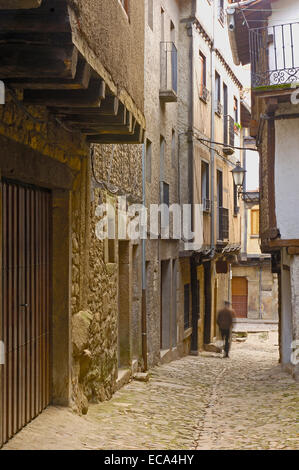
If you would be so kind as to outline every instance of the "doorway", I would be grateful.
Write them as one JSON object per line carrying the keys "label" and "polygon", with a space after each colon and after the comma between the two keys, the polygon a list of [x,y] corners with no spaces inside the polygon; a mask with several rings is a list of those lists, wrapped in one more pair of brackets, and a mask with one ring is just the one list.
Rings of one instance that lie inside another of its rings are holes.
{"label": "doorway", "polygon": [[1,187],[2,191],[2,276],[1,326],[0,337],[5,346],[5,363],[2,367],[1,388],[1,423],[0,445],[8,440],[47,407],[50,401],[50,355],[51,293],[51,240],[52,196],[48,190],[3,179]]}
{"label": "doorway", "polygon": [[247,318],[248,314],[248,281],[246,277],[232,277],[232,306],[236,314],[236,318]]}

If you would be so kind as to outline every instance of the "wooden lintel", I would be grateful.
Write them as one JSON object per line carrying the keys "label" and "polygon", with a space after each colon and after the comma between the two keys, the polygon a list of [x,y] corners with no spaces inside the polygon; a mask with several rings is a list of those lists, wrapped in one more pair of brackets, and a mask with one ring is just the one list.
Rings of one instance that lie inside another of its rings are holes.
{"label": "wooden lintel", "polygon": [[288,254],[291,255],[299,255],[299,246],[297,247],[288,247],[287,250]]}
{"label": "wooden lintel", "polygon": [[299,239],[278,239],[274,240],[269,240],[269,247],[272,248],[278,247],[283,248],[283,247],[290,248],[299,247]]}
{"label": "wooden lintel", "polygon": [[287,96],[292,94],[294,90],[294,89],[275,88],[273,89],[270,88],[262,91],[252,90],[256,98],[270,98],[283,96]]}
{"label": "wooden lintel", "polygon": [[82,107],[93,108],[97,108],[101,105],[101,101],[105,96],[105,81],[99,80],[93,80],[87,90],[72,90],[68,91],[58,90],[24,90],[24,103],[35,105],[41,105],[53,107],[73,107],[78,108]]}

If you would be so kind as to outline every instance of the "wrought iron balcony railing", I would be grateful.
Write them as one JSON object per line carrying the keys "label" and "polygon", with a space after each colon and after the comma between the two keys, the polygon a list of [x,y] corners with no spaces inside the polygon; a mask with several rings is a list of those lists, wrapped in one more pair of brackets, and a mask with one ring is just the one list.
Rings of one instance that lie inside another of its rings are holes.
{"label": "wrought iron balcony railing", "polygon": [[224,116],[224,144],[227,145],[234,146],[235,140],[235,122],[232,116],[226,115],[228,116]]}
{"label": "wrought iron balcony railing", "polygon": [[211,212],[211,200],[210,200],[206,198],[204,198],[203,201],[203,211],[209,213]]}
{"label": "wrought iron balcony railing", "polygon": [[218,11],[218,18],[221,23],[224,24],[225,20],[225,11],[223,7],[221,6],[219,6]]}
{"label": "wrought iron balcony railing", "polygon": [[161,54],[161,60],[160,67],[161,73],[160,96],[161,101],[168,102],[177,102],[177,84],[178,80],[177,65],[177,48],[173,42],[160,42]]}
{"label": "wrought iron balcony railing", "polygon": [[252,76],[252,88],[267,87],[286,86],[299,81],[299,22],[280,25],[271,26],[264,28],[258,28],[249,30],[250,51]]}

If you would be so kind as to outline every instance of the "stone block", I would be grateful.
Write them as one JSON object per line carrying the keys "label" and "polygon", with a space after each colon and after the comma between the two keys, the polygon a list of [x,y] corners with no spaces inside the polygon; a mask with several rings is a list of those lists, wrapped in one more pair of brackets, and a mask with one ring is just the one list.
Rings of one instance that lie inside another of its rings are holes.
{"label": "stone block", "polygon": [[73,352],[74,356],[78,356],[82,354],[88,345],[89,335],[89,329],[92,316],[91,312],[87,311],[81,311],[72,317],[72,336]]}

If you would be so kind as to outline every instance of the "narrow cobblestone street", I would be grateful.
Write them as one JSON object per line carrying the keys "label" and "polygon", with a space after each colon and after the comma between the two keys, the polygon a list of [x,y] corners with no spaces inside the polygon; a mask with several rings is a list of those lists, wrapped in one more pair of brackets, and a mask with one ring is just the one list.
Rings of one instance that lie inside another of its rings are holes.
{"label": "narrow cobblestone street", "polygon": [[149,450],[160,449],[299,449],[299,386],[289,375],[282,373],[277,363],[277,335],[271,332],[269,340],[263,334],[250,335],[245,343],[233,343],[231,359],[222,359],[217,354],[205,353],[197,357],[187,357],[167,365],[160,366],[151,371],[151,380],[147,383],[133,381],[114,395],[111,401],[91,406],[87,416],[79,417],[66,409],[50,407],[9,442],[3,449],[145,449]]}

